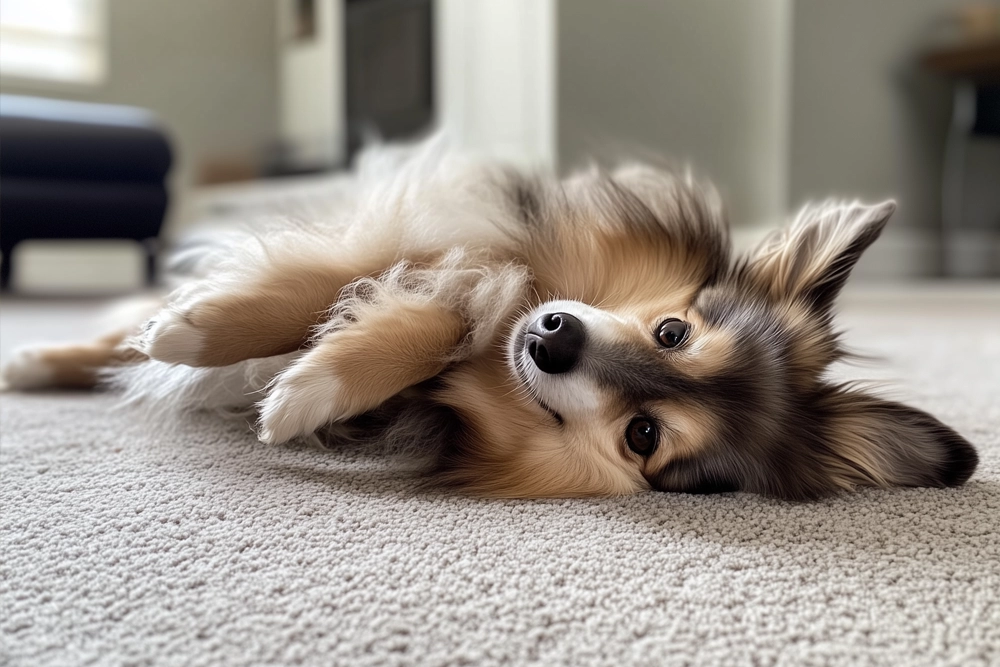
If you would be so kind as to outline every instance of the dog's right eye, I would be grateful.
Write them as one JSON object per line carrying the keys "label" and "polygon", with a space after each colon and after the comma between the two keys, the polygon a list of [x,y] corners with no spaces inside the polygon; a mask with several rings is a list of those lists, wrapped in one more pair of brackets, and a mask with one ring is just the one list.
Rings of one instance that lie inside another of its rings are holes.
{"label": "dog's right eye", "polygon": [[657,331],[657,341],[663,347],[668,349],[676,347],[686,339],[689,329],[689,324],[676,318],[672,318],[662,322]]}
{"label": "dog's right eye", "polygon": [[639,417],[632,420],[629,424],[626,430],[626,441],[630,450],[642,456],[649,456],[655,451],[658,439],[658,434],[656,426],[649,418]]}

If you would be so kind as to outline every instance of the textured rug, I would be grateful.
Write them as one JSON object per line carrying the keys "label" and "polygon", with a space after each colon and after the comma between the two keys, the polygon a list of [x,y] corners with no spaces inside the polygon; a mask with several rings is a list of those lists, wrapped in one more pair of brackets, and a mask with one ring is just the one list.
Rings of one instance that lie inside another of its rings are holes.
{"label": "textured rug", "polygon": [[[114,396],[62,393],[0,396],[0,665],[158,664],[466,665],[513,664],[566,665],[1000,665],[1000,303],[995,288],[882,291],[848,298],[843,319],[853,346],[886,357],[878,368],[849,369],[850,376],[895,378],[893,395],[931,411],[976,443],[983,458],[978,472],[964,489],[866,491],[809,504],[779,502],[742,494],[694,496],[651,493],[623,499],[524,502],[478,500],[422,490],[398,463],[362,446],[332,451],[260,445],[246,426],[200,417],[152,432],[132,413],[114,411]],[[68,337],[85,332],[86,305],[6,301],[0,314],[1,355],[42,332]]]}

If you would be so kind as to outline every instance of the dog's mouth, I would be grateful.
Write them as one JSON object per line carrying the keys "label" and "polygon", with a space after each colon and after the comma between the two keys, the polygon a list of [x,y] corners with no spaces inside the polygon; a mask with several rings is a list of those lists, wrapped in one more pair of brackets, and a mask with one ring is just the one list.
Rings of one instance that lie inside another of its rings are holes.
{"label": "dog's mouth", "polygon": [[564,424],[564,419],[560,413],[554,409],[540,397],[537,385],[534,381],[532,371],[530,367],[531,362],[525,348],[525,341],[527,330],[527,322],[519,322],[516,328],[516,333],[512,336],[507,352],[507,359],[516,379],[525,390],[530,399],[551,416],[560,426]]}

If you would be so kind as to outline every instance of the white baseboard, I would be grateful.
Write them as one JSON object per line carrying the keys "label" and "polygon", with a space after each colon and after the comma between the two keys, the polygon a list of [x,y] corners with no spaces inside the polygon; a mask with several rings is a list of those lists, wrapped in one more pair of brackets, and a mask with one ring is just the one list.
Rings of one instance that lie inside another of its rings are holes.
{"label": "white baseboard", "polygon": [[19,293],[38,295],[58,294],[68,296],[119,293],[135,290],[145,285],[145,251],[136,243],[125,241],[26,241],[16,247],[13,262],[12,283]]}

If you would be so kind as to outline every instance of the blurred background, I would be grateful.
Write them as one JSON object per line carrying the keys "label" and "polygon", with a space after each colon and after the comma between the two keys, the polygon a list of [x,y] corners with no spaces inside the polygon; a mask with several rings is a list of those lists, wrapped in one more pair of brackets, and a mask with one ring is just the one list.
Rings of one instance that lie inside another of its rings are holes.
{"label": "blurred background", "polygon": [[596,158],[663,156],[689,163],[718,184],[728,203],[737,243],[746,245],[781,223],[806,200],[834,196],[872,200],[895,197],[901,205],[889,228],[857,269],[863,280],[899,282],[949,277],[988,281],[1000,276],[1000,3],[962,0],[629,0],[0,0],[0,240],[7,297],[124,292],[155,281],[161,253],[203,221],[239,223],[342,181],[355,151],[366,138],[406,139],[443,126],[466,150],[565,172]]}

